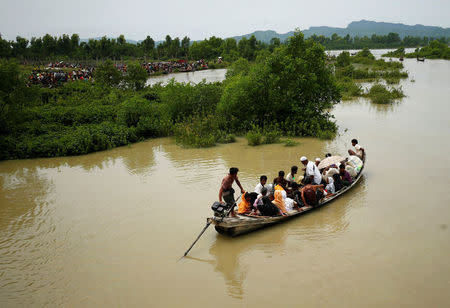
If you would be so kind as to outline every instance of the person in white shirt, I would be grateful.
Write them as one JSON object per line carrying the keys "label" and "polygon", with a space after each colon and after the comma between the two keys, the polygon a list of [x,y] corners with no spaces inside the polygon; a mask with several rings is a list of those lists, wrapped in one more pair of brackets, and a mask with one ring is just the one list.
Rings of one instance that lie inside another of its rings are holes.
{"label": "person in white shirt", "polygon": [[260,183],[257,184],[254,190],[254,192],[255,192],[259,195],[261,195],[262,188],[264,188],[266,184],[267,180],[267,176],[263,175],[260,178]]}
{"label": "person in white shirt", "polygon": [[318,185],[322,182],[322,177],[318,168],[315,164],[314,162],[310,161],[304,156],[302,156],[300,160],[304,166],[306,166],[305,171],[306,169],[306,178],[310,178],[312,184],[314,185]]}
{"label": "person in white shirt", "polygon": [[352,139],[351,143],[353,144],[351,145],[355,147],[355,151],[351,150],[352,149],[348,150],[349,155],[354,155],[358,156],[361,160],[364,159],[365,154],[365,150],[359,145],[357,139]]}

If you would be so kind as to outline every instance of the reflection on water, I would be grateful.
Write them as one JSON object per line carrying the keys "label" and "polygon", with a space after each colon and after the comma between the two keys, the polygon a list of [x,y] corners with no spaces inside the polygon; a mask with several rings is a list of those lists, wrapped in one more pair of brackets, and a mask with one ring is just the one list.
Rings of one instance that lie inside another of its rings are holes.
{"label": "reflection on water", "polygon": [[[8,161],[0,162],[0,307],[69,306],[148,306],[149,302],[158,307],[199,306],[215,305],[219,307],[242,306],[252,307],[297,306],[300,297],[304,306],[400,307],[445,306],[450,300],[447,289],[450,267],[447,256],[450,252],[449,232],[450,198],[448,187],[450,168],[449,118],[450,114],[450,62],[436,60],[423,63],[405,58],[404,65],[416,82],[401,81],[407,97],[393,105],[375,105],[363,99],[338,104],[333,110],[341,133],[333,140],[327,141],[310,138],[298,138],[299,144],[291,148],[278,144],[249,147],[242,137],[235,143],[204,149],[183,149],[167,138],[155,139],[111,150],[77,157]],[[191,258],[176,262],[204,225],[204,219],[211,214],[210,205],[217,197],[220,182],[230,166],[238,166],[240,181],[246,190],[252,190],[263,173],[273,179],[280,169],[288,172],[292,165],[300,165],[299,156],[323,157],[325,153],[345,153],[352,138],[357,138],[368,153],[368,162],[360,182],[348,193],[326,207],[271,228],[233,239],[223,237],[210,228],[190,252]]]}

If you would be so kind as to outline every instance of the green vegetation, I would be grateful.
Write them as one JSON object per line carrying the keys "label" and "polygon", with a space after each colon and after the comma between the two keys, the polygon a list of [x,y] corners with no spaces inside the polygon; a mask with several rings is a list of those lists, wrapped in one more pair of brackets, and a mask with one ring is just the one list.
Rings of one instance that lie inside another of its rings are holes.
{"label": "green vegetation", "polygon": [[[406,47],[411,47],[424,46],[436,38],[424,37],[418,37],[406,36],[402,39],[398,33],[392,32],[386,35],[378,35],[374,34],[369,37],[365,36],[361,37],[357,36],[352,37],[348,34],[342,37],[335,33],[328,37],[322,35],[318,36],[314,34],[309,38],[323,45],[326,49],[333,50],[357,49],[368,48],[372,49]],[[449,42],[447,37],[443,37],[438,40],[446,45]]]}
{"label": "green vegetation", "polygon": [[365,95],[367,97],[374,103],[379,104],[386,104],[390,103],[396,99],[398,99],[404,97],[403,91],[400,89],[392,88],[394,89],[387,89],[384,85],[380,84],[374,84],[370,89]]}
{"label": "green vegetation", "polygon": [[344,51],[340,55],[336,57],[335,66],[335,74],[337,78],[340,91],[341,91],[343,100],[349,100],[356,97],[360,97],[365,95],[360,85],[357,84],[360,82],[372,82],[384,79],[389,84],[398,84],[400,80],[408,77],[408,73],[402,70],[403,64],[399,62],[386,61],[383,59],[376,59],[371,53],[369,49],[365,48],[352,57],[348,52]]}
{"label": "green vegetation", "polygon": [[407,59],[408,58],[414,58],[418,57],[432,59],[443,59],[450,60],[450,47],[445,43],[435,40],[431,42],[426,46],[420,49],[416,49],[416,51],[412,53],[406,54]]}
{"label": "green vegetation", "polygon": [[405,55],[405,49],[404,47],[400,47],[394,51],[389,52],[382,55],[384,57],[394,57],[398,58],[406,56]]}
{"label": "green vegetation", "polygon": [[291,139],[287,139],[283,141],[283,142],[286,147],[290,147],[295,146],[299,144],[297,141]]}
{"label": "green vegetation", "polygon": [[394,51],[383,54],[383,57],[396,57],[417,58],[440,59],[450,60],[450,48],[447,43],[440,40],[433,40],[426,46],[422,48],[417,48],[414,52],[405,54],[405,49],[402,47]]}
{"label": "green vegetation", "polygon": [[272,53],[268,51],[257,53],[254,63],[244,58],[237,60],[223,83],[182,84],[172,81],[165,86],[159,84],[145,88],[145,79],[139,65],[131,63],[125,75],[118,73],[111,61],[104,61],[96,70],[93,82],[82,81],[70,82],[56,88],[26,87],[25,78],[17,62],[4,60],[0,61],[0,120],[2,124],[0,131],[0,159],[5,159],[77,155],[110,148],[149,138],[163,136],[173,136],[180,145],[191,147],[204,147],[235,141],[234,134],[247,135],[250,144],[265,144],[279,142],[280,135],[305,136],[316,136],[322,138],[332,138],[337,130],[329,111],[340,99],[339,89],[330,67],[327,63],[323,47],[310,40],[304,40],[302,33],[296,33],[287,44],[276,47]]}

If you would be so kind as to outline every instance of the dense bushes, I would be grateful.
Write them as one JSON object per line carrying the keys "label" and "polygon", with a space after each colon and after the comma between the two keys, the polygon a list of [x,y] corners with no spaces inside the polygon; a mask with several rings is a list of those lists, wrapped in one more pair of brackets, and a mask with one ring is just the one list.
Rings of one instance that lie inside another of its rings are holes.
{"label": "dense bushes", "polygon": [[381,84],[374,84],[365,95],[373,102],[379,104],[387,104],[392,102],[393,100],[398,99],[404,97],[404,95],[401,89],[388,89],[384,86]]}
{"label": "dense bushes", "polygon": [[326,63],[323,47],[310,40],[304,40],[302,33],[296,33],[286,45],[275,49],[273,53],[260,57],[248,70],[240,68],[239,73],[232,72],[231,77],[226,80],[223,94],[217,107],[217,113],[220,117],[228,120],[228,127],[234,131],[243,132],[249,131],[253,126],[259,127],[263,130],[276,124],[283,134],[306,136],[318,136],[319,132],[323,130],[335,131],[336,127],[330,120],[330,115],[326,112],[341,98],[334,77]]}

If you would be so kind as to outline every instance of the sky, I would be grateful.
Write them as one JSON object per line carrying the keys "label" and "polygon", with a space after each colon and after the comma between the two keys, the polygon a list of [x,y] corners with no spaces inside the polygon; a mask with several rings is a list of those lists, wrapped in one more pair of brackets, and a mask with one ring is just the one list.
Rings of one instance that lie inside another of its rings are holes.
{"label": "sky", "polygon": [[17,35],[27,38],[40,37],[48,33],[56,36],[77,33],[82,38],[90,38],[102,36],[116,37],[123,33],[127,39],[140,40],[149,35],[155,40],[163,40],[168,33],[172,38],[188,36],[192,40],[201,40],[214,35],[222,38],[245,34],[258,30],[274,30],[281,34],[298,28],[302,30],[315,26],[346,27],[351,21],[367,20],[400,23],[411,25],[418,24],[446,27],[450,27],[450,0],[347,0],[343,1],[329,0],[262,0],[258,1],[234,0],[191,0],[187,1],[175,0],[71,0],[0,0],[0,33],[4,39],[14,40]]}

